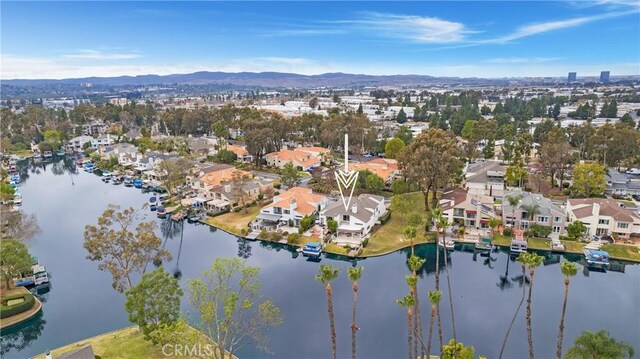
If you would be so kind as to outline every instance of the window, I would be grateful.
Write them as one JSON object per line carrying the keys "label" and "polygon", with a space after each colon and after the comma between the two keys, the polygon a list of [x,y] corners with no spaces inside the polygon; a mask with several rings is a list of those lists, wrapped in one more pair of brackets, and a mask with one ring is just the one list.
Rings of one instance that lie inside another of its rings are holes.
{"label": "window", "polygon": [[521,227],[524,229],[528,229],[529,225],[529,222],[527,221],[521,221]]}
{"label": "window", "polygon": [[556,216],[555,218],[554,216],[554,222],[560,222],[562,221],[561,217]]}
{"label": "window", "polygon": [[607,225],[609,224],[609,220],[604,219],[600,219],[599,222],[599,224]]}
{"label": "window", "polygon": [[543,223],[547,223],[549,218],[545,216],[538,216],[537,219],[537,221]]}
{"label": "window", "polygon": [[290,214],[290,210],[284,209],[283,213],[284,211],[284,214]]}
{"label": "window", "polygon": [[343,221],[349,221],[349,215],[343,215],[342,218]]}
{"label": "window", "polygon": [[561,226],[553,226],[553,233],[560,233],[561,228],[559,227]]}
{"label": "window", "polygon": [[617,228],[625,229],[629,227],[629,223],[626,223],[620,222],[617,224]]}
{"label": "window", "polygon": [[464,210],[462,209],[454,209],[453,215],[457,217],[463,217],[464,215]]}

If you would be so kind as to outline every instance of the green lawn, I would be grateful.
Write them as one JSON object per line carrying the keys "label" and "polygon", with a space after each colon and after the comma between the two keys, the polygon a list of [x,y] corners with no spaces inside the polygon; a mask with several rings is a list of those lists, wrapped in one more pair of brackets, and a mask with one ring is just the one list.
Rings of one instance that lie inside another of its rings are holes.
{"label": "green lawn", "polygon": [[241,231],[246,228],[251,221],[259,214],[260,208],[257,206],[248,207],[247,214],[243,209],[239,212],[230,212],[214,217],[210,217],[207,219],[207,223],[216,227],[237,235],[241,235]]}
{"label": "green lawn", "polygon": [[[410,246],[410,242],[404,237],[404,231],[408,223],[409,216],[413,213],[418,213],[422,218],[424,224],[427,219],[427,213],[424,206],[424,195],[420,192],[401,195],[407,204],[407,212],[403,214],[392,212],[391,218],[386,224],[374,229],[374,232],[363,251],[362,256],[372,256],[386,254],[402,248]],[[434,242],[435,233],[425,233],[424,225],[420,225],[414,243],[417,244],[430,242]]]}
{"label": "green lawn", "polygon": [[[81,348],[87,345],[91,345],[96,358],[107,359],[136,359],[159,358],[178,358],[191,359],[200,358],[200,356],[181,355],[177,356],[171,355],[164,355],[161,346],[155,346],[144,339],[142,332],[138,331],[136,326],[132,326],[76,342],[63,347],[58,348],[51,351],[54,358],[62,354],[70,352]],[[44,354],[34,357],[40,359],[44,359]]]}
{"label": "green lawn", "polygon": [[614,244],[612,245],[603,245],[601,249],[608,252],[611,258],[622,259],[626,259],[634,261],[640,261],[640,248],[632,246],[624,245],[618,245]]}

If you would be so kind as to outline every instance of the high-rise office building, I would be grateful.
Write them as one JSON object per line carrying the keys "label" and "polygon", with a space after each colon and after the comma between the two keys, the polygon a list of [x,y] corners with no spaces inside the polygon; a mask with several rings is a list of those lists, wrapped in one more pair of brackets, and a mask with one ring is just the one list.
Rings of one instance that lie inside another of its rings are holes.
{"label": "high-rise office building", "polygon": [[610,75],[610,71],[602,71],[600,75],[600,82],[603,83],[609,83]]}
{"label": "high-rise office building", "polygon": [[577,77],[577,73],[575,72],[569,72],[568,74],[567,83],[571,83],[576,82]]}

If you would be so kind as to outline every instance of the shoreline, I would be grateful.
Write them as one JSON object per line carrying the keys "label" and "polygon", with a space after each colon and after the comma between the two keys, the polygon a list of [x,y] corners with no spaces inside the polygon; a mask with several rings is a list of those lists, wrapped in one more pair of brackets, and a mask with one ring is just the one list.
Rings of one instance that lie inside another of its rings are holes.
{"label": "shoreline", "polygon": [[[3,319],[0,322],[0,330],[5,330],[10,328],[14,326],[29,320],[39,313],[42,309],[42,305],[37,296],[32,294],[34,298],[35,302],[33,307],[28,310]],[[25,291],[31,293],[23,287],[20,287]]]}
{"label": "shoreline", "polygon": [[[330,254],[344,257],[350,259],[364,259],[385,256],[410,247],[409,242],[405,245],[399,246],[385,252],[379,253],[350,256],[348,254],[340,253],[331,250],[323,249],[323,252]],[[267,240],[263,240],[256,238],[251,238],[232,232],[227,229],[219,227],[206,221],[201,221],[198,223],[216,228],[216,230],[221,230],[229,234],[246,240],[277,244],[297,248],[301,248],[305,245],[299,245],[275,242]],[[582,251],[566,250],[563,252],[554,252],[549,249],[533,247],[528,248],[532,250],[561,254],[566,253],[583,255]],[[612,256],[610,254],[609,258],[611,259],[640,264],[640,259]],[[432,244],[436,243],[435,240],[426,239],[425,241],[417,241],[413,245]],[[511,245],[499,243],[492,243],[497,246],[509,248]],[[458,240],[455,243],[468,244],[475,244],[475,242],[470,242]]]}

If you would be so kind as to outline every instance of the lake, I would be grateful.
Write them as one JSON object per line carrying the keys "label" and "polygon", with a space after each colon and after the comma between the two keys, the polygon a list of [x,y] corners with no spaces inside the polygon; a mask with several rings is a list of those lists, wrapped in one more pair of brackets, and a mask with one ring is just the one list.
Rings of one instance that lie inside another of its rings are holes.
{"label": "lake", "polygon": [[[97,264],[86,259],[86,252],[82,246],[84,225],[94,223],[109,203],[139,208],[151,197],[137,189],[103,183],[97,176],[83,172],[71,174],[72,162],[36,163],[30,161],[21,165],[23,210],[36,215],[42,231],[30,245],[30,252],[39,258],[50,273],[51,291],[42,296],[43,306],[42,314],[25,324],[1,333],[2,358],[24,358],[89,337],[130,325],[124,307],[124,296],[111,288],[111,274],[97,270]],[[164,267],[173,272],[180,269],[182,286],[211,267],[216,257],[244,257],[250,265],[258,266],[263,284],[262,293],[281,308],[284,324],[270,331],[272,355],[261,352],[248,343],[237,353],[240,358],[327,358],[332,355],[324,287],[314,279],[319,263],[309,261],[285,246],[246,241],[204,225],[184,224],[176,225],[169,222],[159,226],[158,231],[174,259]],[[485,257],[461,247],[450,255],[450,272],[458,340],[475,347],[477,354],[497,358],[505,332],[521,296],[520,266],[504,251],[496,251]],[[565,327],[565,350],[583,330],[608,330],[616,339],[629,342],[640,353],[640,266],[632,263],[614,262],[607,273],[584,270],[582,256],[568,255],[567,260],[578,261],[580,270],[571,282]],[[409,272],[406,263],[409,251],[405,250],[381,257],[359,260],[356,265],[364,267],[358,298],[358,356],[364,358],[406,358],[406,312],[394,302],[408,292],[404,277]],[[536,357],[554,358],[564,285],[559,265],[562,255],[544,253],[547,261],[536,270],[533,297],[533,332]],[[339,357],[350,357],[350,331],[352,291],[346,272],[355,263],[345,258],[331,257],[321,259],[320,264],[334,264],[342,270],[333,287]],[[428,260],[420,275],[419,288],[425,336],[427,332],[429,307],[426,292],[434,288],[435,270],[435,245],[416,246],[416,253]],[[506,350],[505,358],[522,358],[528,355],[525,321],[525,311],[523,307],[512,331]],[[442,271],[442,315],[445,342],[452,337],[445,277]],[[197,320],[183,297],[183,309],[192,322]],[[159,221],[150,211],[149,219]]]}

